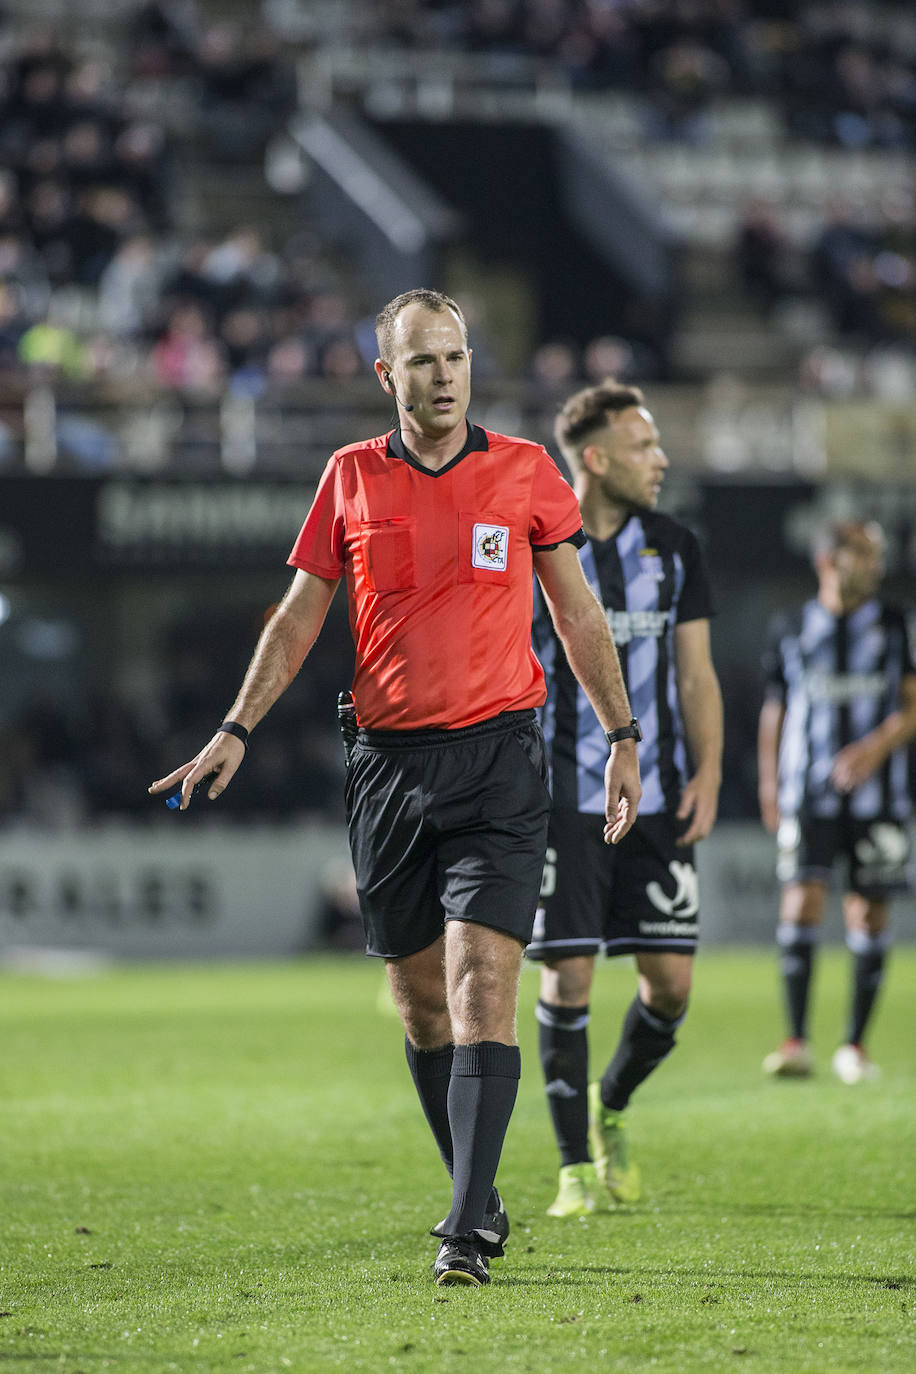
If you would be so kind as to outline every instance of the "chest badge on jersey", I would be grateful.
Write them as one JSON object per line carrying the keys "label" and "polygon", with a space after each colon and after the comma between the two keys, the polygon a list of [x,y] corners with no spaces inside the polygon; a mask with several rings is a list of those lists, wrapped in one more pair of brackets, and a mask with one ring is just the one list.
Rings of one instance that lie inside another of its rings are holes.
{"label": "chest badge on jersey", "polygon": [[641,574],[649,576],[656,582],[662,582],[665,576],[662,559],[655,548],[642,548],[639,553]]}
{"label": "chest badge on jersey", "polygon": [[507,566],[508,543],[509,527],[478,523],[473,525],[473,544],[472,563],[473,567],[503,572]]}

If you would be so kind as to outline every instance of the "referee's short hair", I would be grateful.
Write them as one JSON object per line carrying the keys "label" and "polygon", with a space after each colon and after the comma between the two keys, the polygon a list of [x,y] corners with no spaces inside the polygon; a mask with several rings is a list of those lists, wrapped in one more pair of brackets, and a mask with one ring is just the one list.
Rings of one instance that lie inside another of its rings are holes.
{"label": "referee's short hair", "polygon": [[573,469],[581,468],[581,455],[594,434],[605,427],[611,419],[626,409],[643,406],[645,402],[641,389],[633,385],[619,382],[614,378],[607,378],[601,382],[582,389],[570,396],[558,413],[554,427],[555,438],[563,456]]}
{"label": "referee's short hair", "polygon": [[376,337],[379,355],[383,360],[390,361],[396,320],[402,311],[411,304],[418,304],[434,312],[452,311],[460,322],[465,339],[467,341],[467,326],[463,312],[456,301],[444,293],[426,288],[414,288],[399,295],[385,305],[378,314],[375,321]]}

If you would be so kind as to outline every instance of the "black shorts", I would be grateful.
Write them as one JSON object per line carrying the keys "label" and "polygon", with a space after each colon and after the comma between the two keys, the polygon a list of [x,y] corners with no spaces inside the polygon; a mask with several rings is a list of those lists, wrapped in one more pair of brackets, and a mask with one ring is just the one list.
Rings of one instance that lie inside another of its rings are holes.
{"label": "black shorts", "polygon": [[615,847],[603,843],[605,816],[558,810],[550,818],[547,858],[533,937],[525,954],[534,960],[597,954],[602,948],[608,956],[646,952],[694,953],[698,936],[698,889],[692,847],[678,847],[675,841],[686,825],[667,814],[639,816],[630,831]]}
{"label": "black shorts", "polygon": [[530,939],[545,857],[549,800],[545,745],[533,711],[517,711],[459,730],[360,732],[346,778],[346,805],[351,850],[369,954],[386,958],[404,957],[424,949],[441,936],[446,920],[471,921],[505,932],[525,944]]}
{"label": "black shorts", "polygon": [[781,883],[816,881],[829,883],[835,863],[840,858],[844,864],[846,890],[871,898],[882,899],[895,893],[908,890],[911,885],[909,833],[906,826],[894,818],[880,817],[865,821],[850,817],[829,818],[811,817],[799,819],[790,817],[781,819],[777,834],[778,853],[777,876]]}

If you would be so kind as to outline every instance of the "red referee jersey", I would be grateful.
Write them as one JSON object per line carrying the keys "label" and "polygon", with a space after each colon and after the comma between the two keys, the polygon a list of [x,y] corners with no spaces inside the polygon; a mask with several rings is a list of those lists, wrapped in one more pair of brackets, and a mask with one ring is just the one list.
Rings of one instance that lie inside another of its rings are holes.
{"label": "red referee jersey", "polygon": [[351,628],[356,648],[354,693],[360,725],[375,729],[459,728],[514,710],[541,705],[545,698],[544,675],[530,645],[533,579],[532,549],[554,546],[580,533],[581,515],[574,493],[542,446],[469,426],[466,448],[438,472],[425,469],[408,455],[398,431],[338,450],[329,460],[311,508],[288,561],[293,566],[329,579],[346,575]]}

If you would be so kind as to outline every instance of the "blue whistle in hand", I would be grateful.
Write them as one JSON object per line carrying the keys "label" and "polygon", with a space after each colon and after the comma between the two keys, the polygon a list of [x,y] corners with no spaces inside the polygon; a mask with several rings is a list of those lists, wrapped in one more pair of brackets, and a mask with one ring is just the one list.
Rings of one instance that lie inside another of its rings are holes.
{"label": "blue whistle in hand", "polygon": [[[166,795],[165,800],[166,806],[170,809],[175,810],[180,808],[182,797],[182,793],[183,779],[172,792]],[[200,789],[208,789],[212,781],[216,776],[216,772],[211,772],[196,783],[192,791],[192,798]]]}

